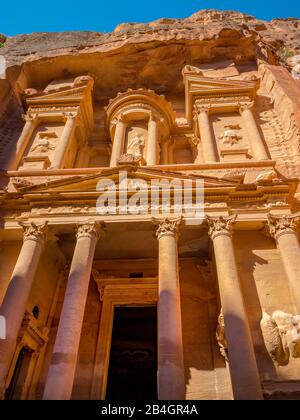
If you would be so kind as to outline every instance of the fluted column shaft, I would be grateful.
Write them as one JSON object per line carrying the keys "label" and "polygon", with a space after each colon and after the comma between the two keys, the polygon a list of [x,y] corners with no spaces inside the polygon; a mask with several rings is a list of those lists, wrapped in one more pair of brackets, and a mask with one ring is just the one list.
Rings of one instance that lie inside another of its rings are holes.
{"label": "fluted column shaft", "polygon": [[196,107],[196,112],[198,120],[199,129],[202,146],[205,163],[214,162],[218,161],[216,150],[215,142],[209,118],[209,107],[202,106]]}
{"label": "fluted column shaft", "polygon": [[115,167],[118,165],[118,161],[120,158],[123,152],[127,126],[125,122],[120,118],[116,121],[116,125],[113,143],[110,163],[110,167]]}
{"label": "fluted column shaft", "polygon": [[265,160],[269,159],[267,152],[259,131],[251,109],[254,104],[244,104],[240,106],[240,113],[242,117],[245,124],[248,135],[248,138],[251,146],[253,157],[258,160]]}
{"label": "fluted column shaft", "polygon": [[228,346],[228,355],[230,372],[233,391],[234,399],[239,400],[253,400],[262,399],[262,393],[260,379],[256,362],[250,329],[245,309],[235,257],[232,239],[232,226],[235,221],[233,217],[225,218],[221,217],[216,219],[207,218],[210,226],[209,234],[213,242],[221,303],[224,317],[226,338]]}
{"label": "fluted column shaft", "polygon": [[147,166],[155,165],[157,164],[158,148],[158,123],[156,119],[152,116],[151,115],[148,124],[148,134],[147,155]]}
{"label": "fluted column shaft", "polygon": [[280,252],[284,267],[295,302],[298,314],[300,311],[300,263],[299,265],[300,257],[300,247],[296,232],[296,222],[299,218],[299,216],[295,217],[291,216],[275,217],[277,216],[269,216],[269,227],[271,236],[276,240],[277,246]]}
{"label": "fluted column shaft", "polygon": [[76,126],[76,116],[72,114],[68,114],[67,117],[66,123],[63,130],[62,134],[60,138],[54,154],[53,160],[51,165],[51,169],[62,169],[64,164],[69,146],[71,141],[73,137]]}
{"label": "fluted column shaft", "polygon": [[46,224],[38,226],[33,224],[28,225],[23,225],[24,233],[24,241],[4,299],[0,311],[0,315],[4,317],[6,321],[6,340],[0,340],[0,397],[4,398],[6,376],[8,372],[14,353],[18,335],[24,315],[27,303],[34,279],[42,251],[45,239]]}
{"label": "fluted column shaft", "polygon": [[181,307],[178,262],[178,252],[177,245],[179,220],[175,220],[171,221],[167,219],[159,223],[157,231],[157,236],[159,243],[159,288],[158,311],[158,396],[159,400],[185,400],[185,385],[182,334]]}
{"label": "fluted column shaft", "polygon": [[59,324],[50,366],[48,372],[44,394],[44,400],[67,400],[71,399],[73,385],[78,355],[82,327],[85,308],[95,249],[100,232],[100,227],[94,223],[88,223],[78,227],[77,236],[77,241],[72,261]]}
{"label": "fluted column shaft", "polygon": [[13,151],[13,155],[10,159],[7,166],[8,170],[17,170],[21,160],[29,143],[33,133],[39,122],[37,115],[30,116],[32,115],[25,115],[25,124],[22,131],[21,135],[18,140],[16,145],[16,149]]}

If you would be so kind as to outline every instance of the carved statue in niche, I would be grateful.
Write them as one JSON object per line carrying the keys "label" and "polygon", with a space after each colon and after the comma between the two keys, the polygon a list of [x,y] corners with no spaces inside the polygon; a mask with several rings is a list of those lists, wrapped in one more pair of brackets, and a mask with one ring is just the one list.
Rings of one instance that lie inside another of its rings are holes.
{"label": "carved statue in niche", "polygon": [[224,126],[224,131],[223,135],[218,138],[221,140],[222,140],[223,144],[229,146],[233,146],[239,143],[239,142],[242,138],[238,133],[237,131],[242,129],[241,128],[238,124],[236,125],[228,125]]}
{"label": "carved statue in niche", "polygon": [[265,344],[268,352],[274,363],[280,366],[286,366],[289,362],[291,358],[300,358],[300,315],[292,316],[294,315],[279,311],[275,311],[271,316],[264,311],[261,323],[261,327]]}
{"label": "carved statue in niche", "polygon": [[48,152],[53,150],[56,148],[56,144],[52,143],[54,142],[49,139],[56,139],[58,135],[54,132],[41,132],[39,133],[38,134],[38,140],[34,142],[34,143],[29,153],[30,156],[38,156],[47,154]]}
{"label": "carved statue in niche", "polygon": [[127,150],[127,154],[130,154],[137,158],[141,159],[143,154],[143,150],[145,145],[145,136],[141,134],[135,134],[135,136],[131,139],[128,142]]}
{"label": "carved statue in niche", "polygon": [[130,139],[129,137],[128,141],[126,153],[121,156],[119,160],[119,164],[128,163],[140,164],[144,164],[145,163],[143,157],[143,152],[145,145],[145,136],[142,134],[135,133],[135,135]]}

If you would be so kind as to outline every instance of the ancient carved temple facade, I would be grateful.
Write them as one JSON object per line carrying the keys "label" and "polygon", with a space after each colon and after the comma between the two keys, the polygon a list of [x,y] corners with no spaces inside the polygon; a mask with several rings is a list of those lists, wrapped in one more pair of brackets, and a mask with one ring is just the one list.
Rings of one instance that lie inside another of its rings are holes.
{"label": "ancient carved temple facade", "polygon": [[[1,399],[231,399],[300,398],[300,251],[298,239],[300,156],[300,85],[285,68],[252,52],[243,58],[244,43],[240,41],[222,57],[221,53],[207,63],[191,45],[189,59],[176,62],[177,70],[168,76],[168,56],[164,52],[156,63],[142,69],[136,56],[135,79],[127,74],[129,58],[124,53],[123,74],[118,80],[114,63],[94,53],[32,61],[24,64],[17,78],[11,66],[2,82],[11,82],[1,106],[0,142],[2,166],[0,177],[0,289],[1,315],[6,323],[6,339],[0,339],[0,375]],[[99,214],[96,207],[99,181],[114,182],[119,206],[119,171],[127,171],[129,187],[135,191],[137,178],[145,181],[188,180],[194,193],[196,181],[203,178],[205,187],[204,202],[205,218],[201,224],[190,224],[173,207],[153,220],[152,214]],[[111,78],[120,92],[106,88]]]}

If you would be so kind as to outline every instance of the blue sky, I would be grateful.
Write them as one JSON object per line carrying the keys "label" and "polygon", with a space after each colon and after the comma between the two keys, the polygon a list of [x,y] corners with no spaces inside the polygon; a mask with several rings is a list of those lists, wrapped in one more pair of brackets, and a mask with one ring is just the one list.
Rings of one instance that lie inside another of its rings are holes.
{"label": "blue sky", "polygon": [[269,20],[276,17],[300,17],[300,0],[170,0],[74,0],[53,0],[49,1],[37,0],[6,0],[1,2],[0,13],[0,32],[9,35],[37,32],[76,30],[92,30],[102,32],[112,31],[117,24],[124,22],[146,22],[163,17],[186,17],[201,9],[211,9],[236,10],[255,15],[260,18]]}

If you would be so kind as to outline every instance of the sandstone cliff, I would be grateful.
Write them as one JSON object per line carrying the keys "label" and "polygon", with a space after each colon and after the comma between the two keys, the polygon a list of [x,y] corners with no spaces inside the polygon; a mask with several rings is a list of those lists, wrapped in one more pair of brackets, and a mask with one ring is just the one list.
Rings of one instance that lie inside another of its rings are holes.
{"label": "sandstone cliff", "polygon": [[[284,61],[289,55],[300,54],[300,20],[295,18],[285,19],[275,19],[270,22],[259,20],[252,16],[237,12],[210,10],[203,10],[186,19],[171,19],[163,18],[147,24],[133,23],[121,24],[111,33],[85,32],[39,33],[8,37],[0,53],[5,56],[9,65],[19,65],[25,62],[50,57],[60,56],[70,54],[74,55],[98,52],[107,53],[116,53],[121,49],[133,47],[140,49],[153,47],[168,43],[179,46],[194,45],[200,42],[204,45],[202,59],[210,60],[223,54],[227,55],[232,53],[224,51],[223,47],[236,49],[240,46],[245,47],[244,54],[240,56],[240,60],[244,60],[257,53],[271,62]],[[0,42],[4,43],[5,37],[0,36]]]}

